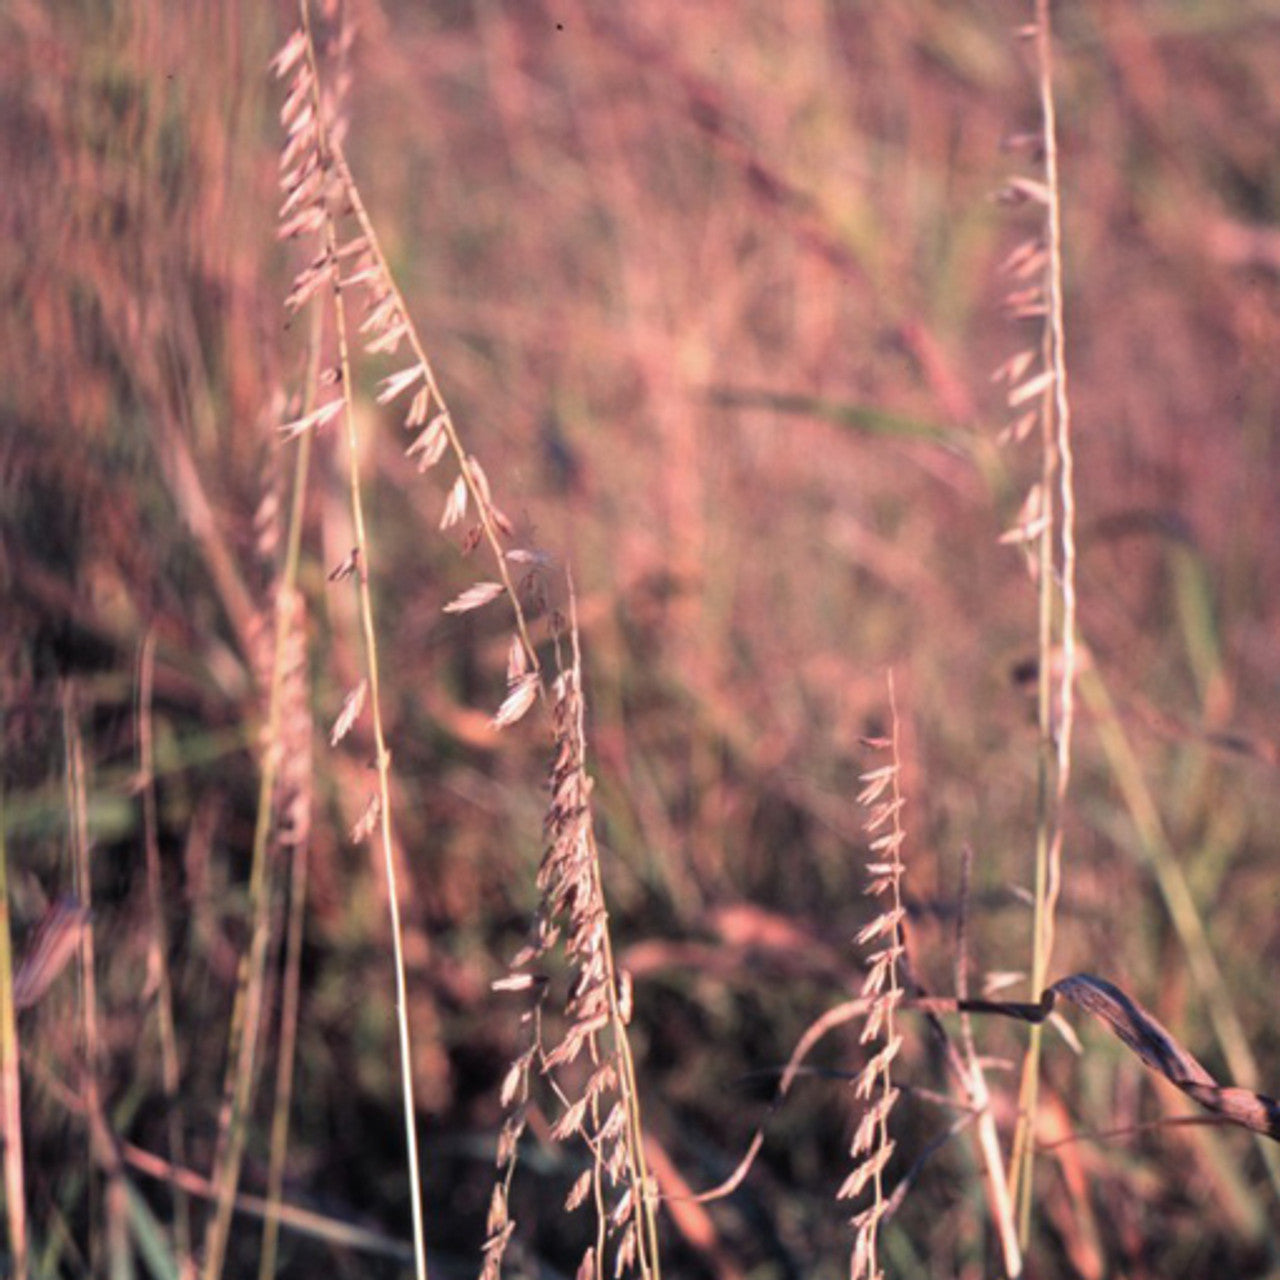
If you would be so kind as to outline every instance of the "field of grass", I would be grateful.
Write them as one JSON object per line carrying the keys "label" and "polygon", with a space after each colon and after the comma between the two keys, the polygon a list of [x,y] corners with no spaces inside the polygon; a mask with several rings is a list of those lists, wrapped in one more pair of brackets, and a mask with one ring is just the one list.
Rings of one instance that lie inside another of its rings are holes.
{"label": "field of grass", "polygon": [[[477,1276],[510,1219],[505,1276],[641,1275],[716,1280],[819,1280],[849,1274],[855,1214],[870,1207],[886,1276],[1280,1276],[1280,1146],[1205,1111],[1065,995],[1047,1024],[921,1009],[922,996],[1036,1002],[1047,984],[1081,972],[1116,984],[1224,1084],[1280,1096],[1280,239],[1280,4],[1273,0],[1088,0],[1055,8],[1050,76],[1032,2],[803,0],[613,5],[600,0],[312,0],[312,42],[290,44],[295,5],[5,1],[0,13],[0,1083],[6,1237],[0,1273],[34,1277]],[[862,998],[777,1086],[816,1020]],[[1043,84],[1056,103],[1056,183],[1046,175]],[[850,1199],[836,1193],[891,1138],[885,1165]],[[1027,496],[1039,480],[1055,495],[1041,544]],[[732,1176],[760,1132],[759,1154],[724,1196],[695,1199]],[[1042,250],[1057,206],[1062,253]]]}

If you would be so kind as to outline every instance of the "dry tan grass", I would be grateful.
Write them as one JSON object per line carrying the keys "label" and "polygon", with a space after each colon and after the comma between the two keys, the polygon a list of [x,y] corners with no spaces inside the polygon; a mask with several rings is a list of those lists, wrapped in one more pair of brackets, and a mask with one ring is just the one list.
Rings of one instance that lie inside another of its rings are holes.
{"label": "dry tan grass", "polygon": [[[405,1218],[392,1049],[382,1037],[399,1003],[412,1028],[428,1239],[478,1250],[491,1174],[475,1134],[493,1135],[503,1095],[530,1109],[507,1121],[488,1265],[519,1218],[520,1238],[549,1266],[607,1270],[657,1204],[638,1141],[614,1133],[637,1095],[617,1065],[633,1030],[666,1194],[720,1180],[757,1120],[738,1077],[783,1062],[816,1010],[858,988],[846,943],[866,924],[849,856],[864,845],[849,801],[861,737],[885,732],[877,671],[891,659],[903,678],[897,785],[911,798],[911,964],[887,1003],[882,991],[817,1022],[803,1049],[847,1022],[835,1070],[866,1062],[858,1031],[893,1014],[873,1055],[869,1119],[853,1091],[788,1072],[750,1178],[661,1241],[669,1268],[826,1274],[850,1241],[829,1191],[849,1176],[845,1127],[871,1204],[853,1248],[917,1252],[918,1269],[980,1266],[1068,1275],[1075,1227],[1105,1198],[1093,1254],[1120,1270],[1192,1271],[1199,1240],[1250,1272],[1268,1236],[1267,1190],[1227,1136],[1147,1123],[1167,1098],[1219,1102],[1219,1114],[1266,1134],[1274,505],[1269,405],[1277,314],[1262,230],[1244,224],[1270,215],[1264,32],[1251,7],[1063,11],[1060,75],[1067,238],[1056,253],[1053,190],[1033,149],[1009,187],[1019,206],[993,215],[982,197],[1000,130],[1033,113],[1037,74],[1019,81],[989,12],[869,10],[856,31],[839,9],[744,6],[741,21],[659,0],[654,9],[570,7],[565,32],[535,5],[364,11],[354,42],[325,18],[318,78],[294,82],[293,127],[320,88],[354,71],[352,128],[326,88],[316,113],[337,142],[312,169],[316,137],[297,142],[283,219],[308,242],[301,272],[279,287],[265,246],[269,182],[253,130],[267,18],[230,2],[216,21],[181,9],[108,10],[82,29],[18,0],[5,53],[4,138],[17,180],[1,205],[5,285],[16,282],[5,380],[1,585],[9,877],[21,956],[6,1047],[8,1137],[21,1053],[28,1192],[36,1211],[11,1227],[75,1270],[74,1250],[124,1258],[122,1226],[197,1254],[205,1205],[193,1204],[189,1247],[178,1193],[215,1199],[227,1271],[315,1269],[302,1230],[404,1259],[414,1248],[348,1222]],[[593,755],[552,780],[610,849],[607,911],[562,898],[557,945],[511,975],[540,1001],[523,1057],[515,1018],[485,994],[518,933],[599,852],[559,818],[535,889],[537,802],[530,725],[566,742],[566,702],[589,695]],[[93,859],[101,1098],[90,1107],[74,1030],[92,1008],[25,931],[68,888],[72,844]],[[1139,1056],[1046,1052],[1036,1103],[1061,1145],[1032,1171],[1033,1104],[989,1067],[1022,1054],[1021,1030],[994,1014],[1041,1022],[1043,996],[1096,1013]],[[964,908],[980,969],[1031,969],[1026,1002],[975,1001],[945,990],[949,918]],[[542,541],[573,548],[584,651],[557,659],[541,616],[559,580]],[[328,317],[278,436],[258,411],[312,313]],[[268,430],[283,459],[315,449],[316,473],[267,547],[284,480],[262,472]],[[1047,328],[1065,292],[1086,430],[1065,442],[1061,332]],[[1007,312],[1032,337],[1013,343],[994,324],[996,242],[1023,220]],[[1041,598],[1039,644],[1016,556],[995,547],[994,513],[1023,508],[1010,543],[1030,550]],[[1014,1236],[1004,1167],[1020,1105],[1024,1133],[1013,1166],[1033,1210],[1027,1265]],[[987,1211],[942,1203],[936,1181],[972,1175],[963,1145],[937,1139],[974,1134]],[[92,1130],[105,1175],[81,1195],[65,1167],[66,1125]],[[223,1075],[229,998],[246,955],[263,982]],[[997,451],[979,371],[1014,350],[998,394],[1015,420]],[[600,1192],[601,1243],[561,1212],[563,1187]],[[1182,1045],[1216,1034],[1230,1078],[1247,1093],[1209,1082]],[[1049,801],[1032,892],[1036,921],[1006,893],[1029,876],[1038,789]],[[46,800],[69,772],[63,738],[84,734],[83,801]],[[1084,482],[1074,680],[1072,461]],[[1038,646],[1032,718],[1004,676]],[[935,1127],[929,1045],[944,1054],[949,1117]],[[954,848],[979,848],[977,888],[954,893]],[[403,979],[387,977],[388,918],[403,908]],[[122,1210],[125,1166],[168,1184]],[[71,730],[50,672],[74,671],[81,701]],[[290,1232],[258,1253],[256,1228],[230,1215],[263,1214]],[[1148,1090],[1137,1063],[1161,1060],[1185,1089]],[[383,872],[345,849],[351,831],[383,854]],[[1122,1129],[1125,1160],[1080,1135]],[[286,588],[286,542],[302,540],[296,593]],[[248,1082],[274,1056],[277,1102]],[[1071,705],[1077,685],[1085,710],[1071,768]],[[284,1197],[330,1198],[326,1220]],[[633,994],[622,973],[629,953],[645,963]],[[280,297],[298,323],[278,341]],[[1060,804],[1069,773],[1086,803]]]}

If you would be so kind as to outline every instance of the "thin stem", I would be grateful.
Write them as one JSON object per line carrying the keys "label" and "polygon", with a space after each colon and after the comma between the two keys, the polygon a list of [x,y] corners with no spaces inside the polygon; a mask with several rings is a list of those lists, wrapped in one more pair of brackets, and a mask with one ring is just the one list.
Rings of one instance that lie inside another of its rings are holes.
{"label": "thin stem", "polygon": [[[86,848],[88,840],[86,806],[84,799],[84,766],[82,741],[78,730],[75,686],[69,682],[60,691],[65,760],[65,773],[73,879],[76,899],[86,910],[92,910],[92,889]],[[85,929],[79,940],[80,1015],[84,1073],[81,1089],[89,1116],[99,1111],[98,1086],[98,1067],[99,1045],[96,1012],[96,970],[94,932],[91,926]],[[95,1207],[91,1197],[89,1202],[91,1262],[96,1251],[96,1233],[92,1230]],[[92,1189],[92,1174],[88,1182]]]}
{"label": "thin stem", "polygon": [[[374,741],[379,810],[378,821],[379,840],[386,879],[394,961],[402,1101],[410,1182],[416,1277],[428,1280],[413,1076],[413,1064],[408,1013],[407,977],[391,826],[390,759],[382,721],[379,658],[368,570],[370,562],[359,463],[359,443],[354,410],[350,355],[344,296],[339,282],[334,279],[333,302],[343,400],[343,418],[347,445],[349,498],[358,560],[356,579]],[[319,90],[320,80],[307,0],[299,0],[312,81],[321,164],[328,160],[342,165],[340,154],[328,129]],[[332,261],[337,262],[337,235],[331,216],[324,219],[325,247]],[[474,491],[475,482],[462,456],[463,472]],[[343,167],[354,204],[359,198]],[[487,507],[481,502],[482,513],[489,533]],[[505,572],[505,563],[500,560],[500,571]],[[496,531],[491,535],[496,546]]]}
{"label": "thin stem", "polygon": [[248,1136],[249,1111],[256,1075],[258,1046],[266,988],[266,965],[270,936],[269,846],[282,753],[280,741],[287,615],[284,594],[277,598],[275,646],[265,734],[266,747],[262,754],[248,894],[253,913],[250,947],[241,963],[231,1027],[227,1083],[215,1178],[218,1194],[214,1216],[207,1233],[203,1271],[204,1280],[218,1280],[224,1264],[240,1171]]}
{"label": "thin stem", "polygon": [[[99,1075],[102,1044],[98,1016],[95,933],[91,923],[80,932],[80,1007],[83,1057],[81,1091],[85,1101],[91,1160],[106,1175],[105,1216],[106,1265],[110,1274],[124,1274],[117,1268],[129,1268],[129,1242],[124,1220],[120,1161],[104,1113]],[[76,899],[88,913],[92,907],[92,877],[85,755],[80,726],[76,684],[69,680],[62,687],[61,704],[65,746],[66,780],[70,843]],[[96,1232],[89,1241],[91,1262],[97,1250]],[[97,1208],[91,1200],[89,1207],[91,1220]]]}
{"label": "thin stem", "polygon": [[[155,634],[148,629],[139,654],[137,730],[148,904],[151,920],[148,963],[156,982],[156,1011],[161,1057],[162,1082],[167,1106],[167,1127],[170,1152],[175,1165],[186,1165],[180,1097],[180,1071],[173,1005],[172,983],[168,960],[168,933],[164,911],[155,780],[153,705],[155,657]],[[175,1249],[180,1272],[188,1269],[191,1255],[190,1213],[186,1194],[175,1184],[169,1190],[173,1198]]]}
{"label": "thin stem", "polygon": [[[203,1274],[206,1280],[216,1280],[222,1270],[248,1129],[248,1112],[256,1075],[256,1061],[266,985],[266,967],[270,936],[269,853],[284,752],[283,733],[285,687],[288,677],[290,634],[296,623],[294,601],[301,558],[301,527],[311,449],[310,433],[304,433],[297,453],[290,523],[285,558],[276,590],[271,674],[249,884],[249,899],[254,910],[250,950],[242,966],[232,1018],[231,1061],[225,1107],[225,1150],[217,1166],[218,1199],[207,1239]],[[270,1226],[264,1241],[264,1259],[274,1248],[274,1236]]]}
{"label": "thin stem", "polygon": [[8,1250],[15,1280],[25,1280],[28,1273],[28,1245],[21,1120],[21,1088],[19,1066],[19,1046],[13,983],[14,970],[8,888],[8,855],[5,833],[3,778],[0,774],[0,1132],[4,1145],[4,1180]]}
{"label": "thin stem", "polygon": [[[285,1157],[287,1152],[300,991],[301,952],[304,927],[308,862],[308,842],[305,836],[291,851],[290,866],[291,877],[275,1098],[272,1121],[268,1177],[268,1206],[259,1265],[259,1280],[268,1280],[275,1273],[279,1228],[279,1208],[282,1202]],[[283,612],[295,590],[301,558],[301,540],[313,438],[309,432],[302,435],[295,458],[293,490],[284,564],[280,584],[280,607]],[[313,308],[308,375],[304,397],[303,413],[310,411],[320,358],[320,312]],[[280,644],[285,645],[285,620],[281,619]]]}
{"label": "thin stem", "polygon": [[[963,1070],[961,1086],[976,1117],[976,1141],[986,1176],[991,1209],[1000,1241],[1006,1275],[1012,1279],[1022,1275],[1023,1261],[1012,1200],[983,1064],[977,1052],[970,1015],[966,1012],[961,1014],[960,1023]],[[972,852],[967,846],[963,852],[956,943],[956,991],[958,1004],[968,1000],[969,990],[968,914]]]}
{"label": "thin stem", "polygon": [[[1046,269],[1047,320],[1043,336],[1043,360],[1050,377],[1042,401],[1042,522],[1038,542],[1038,708],[1037,819],[1034,882],[1034,910],[1031,985],[1033,994],[1046,988],[1053,949],[1056,909],[1060,889],[1064,807],[1070,775],[1076,658],[1075,509],[1063,308],[1061,192],[1057,155],[1052,60],[1052,36],[1048,0],[1036,0],[1035,44],[1047,197],[1048,255]],[[1019,1111],[1011,1168],[1018,1205],[1020,1236],[1024,1249],[1029,1239],[1042,1030],[1033,1025],[1023,1066]]]}

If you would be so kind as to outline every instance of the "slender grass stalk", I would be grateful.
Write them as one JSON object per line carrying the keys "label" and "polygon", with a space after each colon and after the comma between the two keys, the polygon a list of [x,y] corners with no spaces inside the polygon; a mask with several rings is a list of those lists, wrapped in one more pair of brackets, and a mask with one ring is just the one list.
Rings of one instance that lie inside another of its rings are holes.
{"label": "slender grass stalk", "polygon": [[[67,802],[72,868],[76,898],[86,911],[92,911],[92,890],[87,851],[88,835],[85,797],[83,748],[78,725],[75,686],[69,682],[61,690],[61,702]],[[78,950],[80,993],[80,1032],[84,1062],[82,1089],[87,1114],[91,1117],[99,1111],[98,1080],[99,1039],[96,1013],[97,1003],[94,929],[91,924],[80,936]],[[98,1264],[99,1240],[97,1228],[97,1205],[94,1198],[95,1180],[91,1160],[86,1174],[89,1226],[89,1256],[91,1265]],[[95,1148],[91,1137],[90,1148]]]}
{"label": "slender grass stalk", "polygon": [[[309,830],[294,831],[289,858],[290,877],[279,1042],[267,1185],[268,1207],[259,1264],[259,1280],[269,1280],[275,1271],[289,1129],[300,998],[302,941],[304,932],[309,853]],[[301,556],[301,541],[313,441],[310,433],[303,434],[294,458],[294,479],[282,580],[288,591],[296,583]],[[305,386],[303,412],[309,412],[319,367],[321,327],[319,310],[313,310],[308,374]]]}
{"label": "slender grass stalk", "polygon": [[[1053,948],[1057,899],[1060,891],[1064,809],[1070,777],[1076,669],[1075,516],[1074,471],[1066,364],[1063,295],[1063,241],[1053,85],[1052,34],[1048,0],[1035,0],[1034,38],[1045,176],[1042,198],[1046,211],[1047,238],[1044,295],[1046,314],[1042,343],[1044,385],[1040,410],[1042,459],[1040,524],[1037,541],[1038,629],[1038,753],[1031,992],[1034,998],[1047,986]],[[1019,1090],[1019,1114],[1011,1165],[1023,1249],[1029,1241],[1039,1069],[1043,1029],[1037,1025],[1032,1027]]]}
{"label": "slender grass stalk", "polygon": [[28,1227],[26,1212],[26,1194],[23,1169],[23,1140],[21,1120],[21,1084],[19,1066],[19,1045],[13,983],[14,969],[8,883],[8,861],[3,778],[0,774],[0,1134],[4,1142],[4,1162],[5,1215],[9,1258],[15,1280],[26,1280],[29,1263]]}
{"label": "slender grass stalk", "polygon": [[[349,500],[360,567],[355,577],[369,691],[368,700],[374,737],[378,808],[378,839],[387,885],[395,973],[397,1019],[403,1103],[413,1208],[413,1224],[417,1275],[424,1280],[427,1274],[425,1252],[421,1187],[412,1074],[412,1057],[408,1016],[408,990],[391,824],[390,762],[381,713],[381,688],[378,648],[368,570],[370,558],[359,467],[359,445],[354,406],[349,390],[345,390],[344,425],[347,439]],[[343,386],[350,388],[351,366],[342,293],[335,291],[334,302]],[[329,247],[336,250],[336,241],[329,227]]]}
{"label": "slender grass stalk", "polygon": [[[301,536],[312,443],[308,432],[301,437],[295,457],[294,484],[285,554],[276,585],[270,676],[248,894],[253,913],[250,949],[242,965],[233,1015],[222,1157],[217,1163],[214,1181],[218,1189],[214,1217],[207,1236],[203,1272],[205,1280],[216,1280],[222,1270],[248,1129],[250,1104],[255,1080],[257,1049],[261,1032],[270,934],[270,897],[269,870],[272,836],[278,817],[277,804],[285,753],[287,685],[293,674],[294,632],[298,625],[297,583],[301,561]],[[272,1171],[282,1178],[283,1153],[279,1149],[278,1108],[273,1119]],[[264,1237],[261,1265],[266,1267],[275,1254],[276,1236],[271,1220]]]}
{"label": "slender grass stalk", "polygon": [[290,895],[281,1008],[279,1046],[267,1181],[266,1212],[259,1268],[259,1280],[267,1280],[275,1274],[289,1132],[300,1003],[302,945],[304,933],[308,875],[309,848],[304,840],[293,850],[291,860]]}
{"label": "slender grass stalk", "polygon": [[[156,985],[155,1006],[161,1057],[162,1085],[168,1110],[167,1125],[170,1154],[175,1164],[186,1165],[180,1092],[180,1069],[173,1006],[172,983],[168,960],[168,931],[165,919],[159,846],[155,775],[153,707],[155,652],[155,633],[148,629],[139,652],[138,669],[137,724],[139,781],[143,813],[143,836],[146,867],[147,894],[151,929],[148,945],[148,966]],[[191,1257],[190,1214],[186,1194],[175,1183],[170,1189],[173,1206],[173,1244],[180,1270],[187,1271]]]}
{"label": "slender grass stalk", "polygon": [[[976,1116],[976,1141],[985,1176],[990,1209],[998,1237],[1006,1276],[1013,1280],[1022,1275],[1023,1259],[1004,1159],[991,1102],[991,1096],[982,1060],[978,1054],[969,1013],[962,1013],[960,1021],[961,1058],[963,1065],[963,1087]],[[956,997],[961,1003],[968,998],[969,970],[968,915],[972,857],[972,850],[967,845],[963,852],[956,943]]]}
{"label": "slender grass stalk", "polygon": [[[347,482],[357,565],[354,573],[375,753],[378,843],[386,879],[396,995],[396,1019],[413,1229],[415,1270],[418,1280],[428,1280],[420,1164],[417,1135],[407,977],[391,822],[390,755],[386,742],[381,710],[382,696],[378,647],[369,577],[370,545],[366,524],[353,393],[348,323],[343,289],[334,281],[332,300],[342,404],[341,412],[347,449]],[[331,130],[320,88],[321,81],[308,1],[300,0],[299,8],[309,80],[307,88],[313,120],[315,152],[321,175],[328,176],[341,161],[338,141]],[[332,264],[339,261],[338,235],[328,208],[320,219],[325,253]],[[464,455],[460,463],[469,483],[474,483]]]}
{"label": "slender grass stalk", "polygon": [[[105,1244],[105,1265],[114,1280],[132,1274],[127,1224],[127,1199],[123,1185],[123,1174],[105,1117],[99,1076],[101,1065],[101,1034],[99,1029],[95,933],[90,913],[88,925],[79,933],[80,1029],[83,1057],[81,1087],[88,1127],[92,1163],[105,1172],[106,1183],[103,1199],[105,1222],[101,1245],[96,1231],[90,1237],[91,1262]],[[76,897],[85,911],[91,913],[93,901],[85,755],[79,720],[78,693],[75,683],[69,680],[62,686],[61,701],[70,853]],[[90,1221],[97,1210],[93,1197],[93,1178],[88,1179]]]}
{"label": "slender grass stalk", "polygon": [[223,1270],[243,1156],[248,1137],[251,1100],[257,1073],[257,1056],[265,998],[267,961],[270,939],[270,897],[269,854],[282,752],[280,739],[291,587],[282,581],[276,604],[275,641],[259,785],[248,892],[252,915],[250,946],[241,962],[231,1023],[227,1075],[214,1178],[218,1191],[214,1214],[207,1230],[202,1274],[206,1280],[218,1280]]}

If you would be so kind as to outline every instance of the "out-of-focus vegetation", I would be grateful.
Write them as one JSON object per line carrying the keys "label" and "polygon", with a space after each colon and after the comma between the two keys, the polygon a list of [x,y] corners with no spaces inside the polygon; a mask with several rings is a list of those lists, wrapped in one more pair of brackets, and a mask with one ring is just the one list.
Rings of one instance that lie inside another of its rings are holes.
{"label": "out-of-focus vegetation", "polygon": [[[902,714],[912,961],[931,990],[951,991],[960,847],[976,850],[971,928],[976,974],[1028,968],[1036,735],[1026,676],[1035,650],[1035,593],[1020,552],[999,544],[1040,464],[1029,447],[996,443],[1009,415],[989,373],[1036,331],[1006,315],[1001,262],[1033,224],[991,197],[1027,160],[1009,141],[1039,119],[1014,3],[646,3],[355,3],[347,151],[458,418],[521,535],[574,566],[604,872],[620,959],[636,978],[635,1049],[656,1171],[670,1193],[720,1181],[764,1119],[776,1070],[813,1018],[857,989],[865,846],[855,799],[865,737],[886,730],[884,669],[894,668]],[[290,459],[270,425],[305,356],[281,304],[295,265],[276,241],[277,94],[266,65],[294,15],[259,5],[9,3],[0,14],[0,548],[4,827],[18,955],[49,900],[75,892],[71,740],[83,741],[103,1111],[118,1139],[167,1157],[173,1133],[162,1081],[138,739],[149,723],[187,1166],[207,1172],[214,1154],[235,968],[245,948],[261,709],[253,670]],[[1280,7],[1259,1],[1089,0],[1060,8],[1057,67],[1085,671],[1054,968],[1120,979],[1217,1072],[1280,1093],[1277,729],[1280,708]],[[503,1073],[523,1042],[515,1005],[489,985],[522,942],[537,896],[547,739],[536,728],[494,733],[507,634],[484,614],[442,615],[470,572],[437,531],[445,492],[402,457],[399,423],[366,397],[373,576],[397,804],[429,1243],[439,1275],[472,1275],[483,1236]],[[324,736],[358,670],[347,592],[325,578],[350,549],[337,435],[320,434],[303,547],[318,741],[288,1200],[403,1240],[408,1224],[382,874],[345,835],[362,808],[372,744],[358,733],[333,752]],[[1041,1140],[1038,1173],[1033,1275],[1270,1275],[1280,1194],[1246,1135],[1156,1122],[1187,1106],[1087,1027],[1082,1058],[1049,1036]],[[671,1275],[833,1277],[847,1268],[847,1209],[835,1202],[858,1109],[845,1079],[807,1078],[768,1125],[763,1157],[733,1198],[668,1220]],[[112,1210],[84,1120],[77,986],[70,972],[18,1020],[33,1275],[86,1275],[109,1249]],[[997,1266],[978,1163],[963,1136],[933,1154],[883,1236],[894,1273],[981,1276]],[[571,1273],[584,1243],[560,1202],[579,1170],[534,1117],[513,1203],[527,1275]],[[397,1264],[287,1230],[284,1274],[392,1275]],[[899,1175],[952,1120],[935,1102],[906,1096],[896,1110]],[[132,1171],[134,1238],[174,1221],[168,1188]],[[934,1044],[914,1023],[898,1075],[936,1087]],[[262,1085],[243,1189],[262,1190],[271,1092]],[[260,1225],[238,1216],[227,1274],[255,1274]],[[849,1030],[814,1061],[855,1073],[864,1055]],[[1022,1031],[981,1026],[983,1048],[1016,1066]],[[154,640],[154,696],[138,699],[145,638]],[[1016,1073],[991,1072],[1010,1129]]]}

